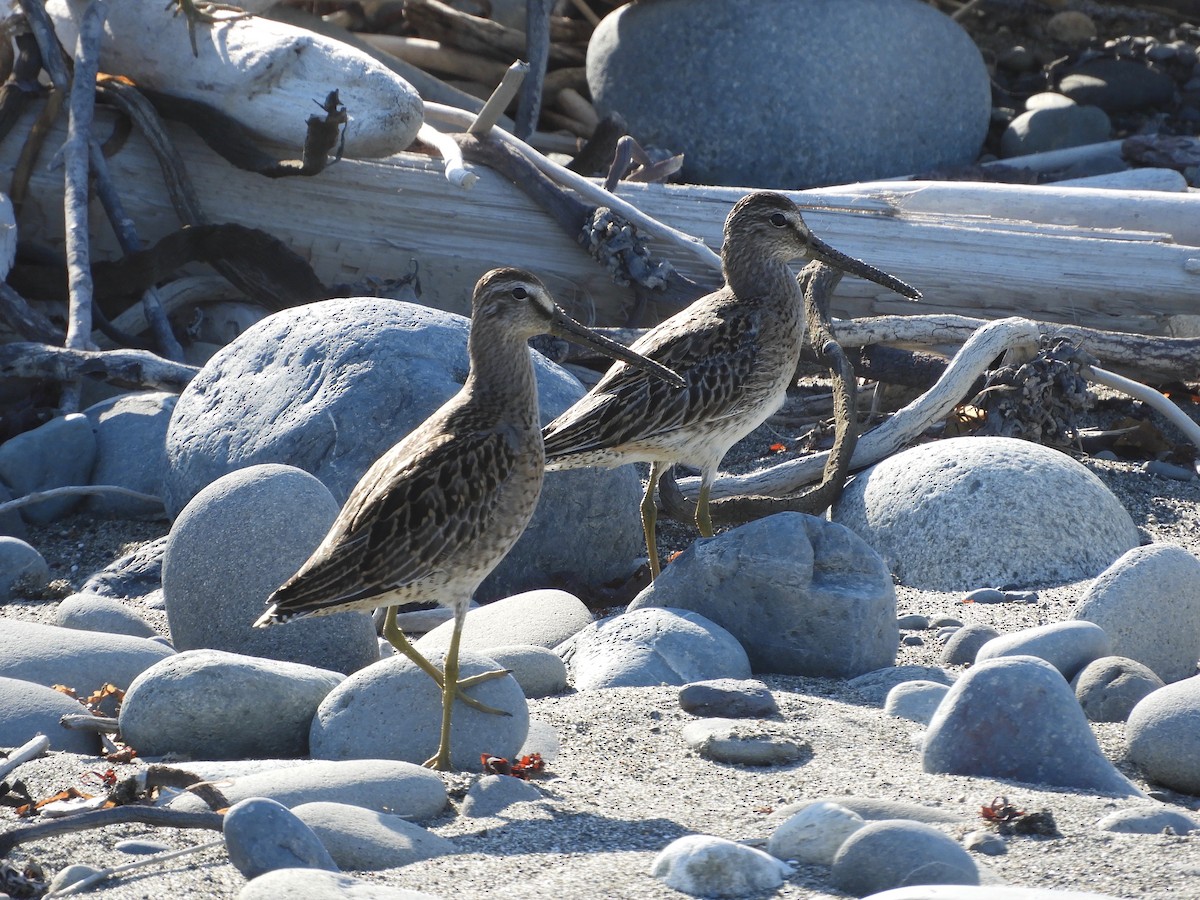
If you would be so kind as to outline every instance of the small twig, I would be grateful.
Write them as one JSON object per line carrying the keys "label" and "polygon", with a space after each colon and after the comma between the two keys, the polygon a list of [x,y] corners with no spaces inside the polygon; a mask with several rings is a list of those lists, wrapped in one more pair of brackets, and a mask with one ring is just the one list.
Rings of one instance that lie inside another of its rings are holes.
{"label": "small twig", "polygon": [[15,333],[28,340],[57,344],[63,340],[63,334],[46,316],[29,305],[27,301],[5,282],[0,282],[0,320]]}
{"label": "small twig", "polygon": [[58,723],[65,729],[104,734],[111,734],[119,732],[119,722],[117,718],[92,715],[87,713],[63,715]]}
{"label": "small twig", "polygon": [[525,80],[530,70],[529,64],[519,60],[510,65],[484,106],[467,129],[468,133],[481,137],[487,136],[496,125],[499,119]]}
{"label": "small twig", "polygon": [[8,856],[15,847],[28,842],[43,840],[47,838],[121,824],[140,823],[160,827],[206,829],[220,832],[225,816],[211,811],[194,812],[160,807],[136,805],[126,805],[96,810],[55,819],[49,819],[28,825],[15,827],[0,833],[0,858]]}
{"label": "small twig", "polygon": [[960,6],[951,16],[952,19],[957,20],[961,19],[969,12],[980,4],[983,0],[970,0]]}
{"label": "small twig", "polygon": [[76,894],[114,875],[121,874],[138,868],[155,866],[174,859],[224,845],[224,837],[198,845],[156,854],[142,859],[136,860],[117,866],[105,868],[63,888],[44,895],[45,898],[56,898]]}
{"label": "small twig", "polygon": [[571,0],[572,4],[581,14],[586,21],[594,27],[600,24],[601,19],[584,0]]}
{"label": "small twig", "polygon": [[140,492],[120,486],[112,485],[83,485],[79,486],[64,486],[27,494],[15,499],[0,504],[0,514],[48,500],[69,496],[100,494],[109,494],[129,497],[145,502],[163,506],[163,500],[155,495]]}
{"label": "small twig", "polygon": [[43,735],[38,735],[25,744],[9,753],[6,759],[0,763],[0,782],[5,779],[20,766],[26,762],[44,755],[50,747],[50,739]]}
{"label": "small twig", "polygon": [[425,123],[419,128],[417,136],[419,140],[434,148],[444,161],[444,173],[447,180],[458,187],[469,190],[478,180],[478,175],[466,168],[461,148],[451,137]]}

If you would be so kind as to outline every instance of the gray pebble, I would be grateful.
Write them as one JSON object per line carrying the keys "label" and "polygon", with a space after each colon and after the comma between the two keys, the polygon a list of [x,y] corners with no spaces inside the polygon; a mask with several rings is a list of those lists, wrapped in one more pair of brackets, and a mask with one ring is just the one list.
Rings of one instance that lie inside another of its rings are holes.
{"label": "gray pebble", "polygon": [[858,897],[918,882],[925,885],[938,884],[975,885],[979,883],[979,872],[973,859],[958,843],[930,825],[906,820],[885,820],[868,824],[851,835],[842,845],[835,857],[831,871],[831,881],[837,888]]}
{"label": "gray pebble", "polygon": [[1126,727],[1127,758],[1140,768],[1148,779],[1182,793],[1200,795],[1200,678],[1193,677],[1170,684],[1151,693],[1138,703],[1129,715]]}
{"label": "gray pebble", "polygon": [[897,625],[902,630],[924,630],[930,628],[930,619],[925,615],[914,613],[899,615],[897,621]]}
{"label": "gray pebble", "polygon": [[[519,593],[481,606],[468,612],[461,636],[461,648],[475,650],[487,655],[492,648],[500,646],[530,645],[553,649],[593,622],[593,614],[580,599],[567,591],[543,589]],[[421,653],[447,649],[454,624],[449,621],[427,633],[414,644]]]}
{"label": "gray pebble", "polygon": [[450,841],[398,816],[348,804],[325,802],[314,802],[295,806],[291,812],[314,832],[339,867],[346,870],[367,871],[398,867],[455,852],[455,847]]}
{"label": "gray pebble", "polygon": [[117,842],[114,846],[115,850],[131,855],[153,855],[158,853],[170,851],[172,848],[168,844],[157,841],[142,839],[125,839]]}
{"label": "gray pebble", "polygon": [[683,686],[678,694],[681,708],[694,715],[730,718],[760,718],[773,716],[779,712],[777,704],[769,688],[760,681],[752,679],[736,679],[728,678],[694,682]]}
{"label": "gray pebble", "polygon": [[1016,117],[1001,136],[1001,157],[1008,158],[1102,142],[1109,138],[1112,127],[1109,117],[1103,110],[1093,105],[1071,105],[1030,110]]}
{"label": "gray pebble", "polygon": [[285,806],[269,798],[256,797],[241,801],[230,807],[223,820],[223,832],[230,861],[248,880],[275,869],[294,868],[312,868],[337,871],[338,867],[315,833]]}
{"label": "gray pebble", "polygon": [[510,775],[486,775],[479,779],[469,788],[461,808],[461,815],[468,817],[483,817],[494,816],[515,803],[537,801],[542,799],[542,793],[534,784]]}
{"label": "gray pebble", "polygon": [[66,628],[147,638],[157,637],[157,633],[152,626],[132,609],[112,598],[86,593],[76,593],[61,600],[55,611],[56,624]]}
{"label": "gray pebble", "polygon": [[173,655],[171,648],[143,638],[83,631],[7,618],[0,630],[0,676],[20,679],[45,685],[64,684],[89,693],[108,682],[126,690],[137,675],[158,661]]}
{"label": "gray pebble", "polygon": [[701,897],[737,897],[775,890],[792,872],[791,867],[766,852],[722,838],[706,835],[687,835],[673,841],[658,854],[651,865],[651,874],[675,890]]}
{"label": "gray pebble", "polygon": [[929,681],[911,681],[898,684],[889,691],[884,707],[887,714],[908,719],[926,725],[932,718],[938,706],[950,689],[946,684]]}
{"label": "gray pebble", "polygon": [[929,627],[938,628],[962,627],[964,623],[954,616],[944,615],[940,615],[932,618]]}
{"label": "gray pebble", "polygon": [[[17,497],[62,486],[89,484],[96,453],[96,440],[88,417],[79,412],[51,420],[35,429],[19,434],[0,444],[0,480]],[[19,508],[19,513],[27,524],[45,525],[67,514],[83,501],[83,496],[77,495],[46,500]]]}
{"label": "gray pebble", "polygon": [[1092,722],[1125,722],[1135,705],[1152,692],[1164,686],[1162,680],[1147,667],[1133,660],[1117,656],[1105,656],[1090,663],[1076,675],[1072,682],[1072,686],[1083,710]]}
{"label": "gray pebble", "polygon": [[767,847],[768,852],[780,859],[811,865],[831,866],[838,850],[847,838],[865,825],[865,820],[855,812],[837,803],[818,800],[782,821],[769,836]]}
{"label": "gray pebble", "polygon": [[686,744],[703,757],[720,762],[761,766],[780,765],[790,763],[811,755],[811,748],[806,742],[790,737],[777,725],[761,721],[711,718],[685,724],[682,734]]}
{"label": "gray pebble", "polygon": [[168,540],[168,534],[141,545],[88,577],[80,592],[115,598],[130,598],[145,597],[156,592],[161,600],[162,562]]}
{"label": "gray pebble", "polygon": [[0,747],[19,747],[38,733],[49,737],[51,749],[95,756],[100,750],[99,735],[83,730],[65,729],[59,724],[63,715],[80,715],[88,713],[86,708],[76,700],[48,686],[14,678],[0,677]]}
{"label": "gray pebble", "polygon": [[1005,598],[1004,592],[997,588],[978,588],[967,593],[963,598],[963,603],[975,603],[988,604],[1004,602]]}
{"label": "gray pebble", "polygon": [[1006,841],[996,833],[984,830],[974,830],[965,835],[962,840],[964,848],[969,851],[989,856],[997,856],[1006,854],[1008,850]]}
{"label": "gray pebble", "polygon": [[551,696],[564,692],[567,686],[567,669],[565,664],[555,652],[545,647],[530,645],[510,645],[494,647],[486,652],[488,658],[493,659],[500,668],[508,669],[526,697],[531,699]]}
{"label": "gray pebble", "polygon": [[955,625],[939,628],[935,636],[936,641],[944,646],[952,635],[961,629],[962,626]]}
{"label": "gray pebble", "polygon": [[906,646],[924,646],[925,642],[921,636],[913,634],[905,635],[901,640],[901,645]]}
{"label": "gray pebble", "polygon": [[309,869],[279,869],[260,876],[247,883],[237,895],[237,900],[279,900],[283,898],[302,898],[306,900],[440,900],[434,895],[356,878],[345,874]]}
{"label": "gray pebble", "polygon": [[904,682],[923,680],[950,685],[954,678],[945,670],[939,667],[911,665],[904,665],[885,668],[868,673],[851,680],[849,684],[867,702],[881,706],[885,703],[887,695],[895,686]]}
{"label": "gray pebble", "polygon": [[47,562],[35,548],[20,538],[9,536],[0,536],[0,603],[8,602],[14,595],[14,589],[21,593],[25,593],[31,589],[42,589],[48,584],[50,574]]}
{"label": "gray pebble", "polygon": [[[162,496],[166,464],[165,439],[168,426],[178,395],[166,392],[134,392],[122,394],[95,404],[84,410],[94,431],[96,440],[96,456],[90,483],[119,486],[154,496]],[[162,505],[117,494],[103,494],[87,497],[83,508],[91,514],[104,517],[133,517],[162,513]]]}
{"label": "gray pebble", "polygon": [[790,803],[776,809],[770,817],[771,821],[784,820],[816,803],[827,802],[847,808],[866,820],[876,821],[880,820],[903,819],[934,824],[938,823],[961,824],[964,818],[961,814],[939,807],[926,806],[915,803],[857,796],[842,795],[822,797]]}
{"label": "gray pebble", "polygon": [[1151,475],[1179,481],[1190,481],[1196,479],[1196,473],[1191,469],[1174,465],[1157,460],[1147,461],[1143,466],[1143,470]]}
{"label": "gray pebble", "polygon": [[1122,809],[1109,814],[1097,822],[1096,827],[1102,831],[1135,834],[1160,834],[1167,832],[1178,835],[1186,835],[1200,830],[1200,823],[1194,818],[1176,810],[1156,806],[1152,807]]}
{"label": "gray pebble", "polygon": [[1085,621],[1064,621],[1025,629],[996,637],[980,648],[975,657],[976,664],[1000,657],[1033,656],[1045,660],[1058,669],[1065,679],[1071,679],[1085,666],[1092,661],[1112,653],[1111,642],[1106,632],[1098,625]]}
{"label": "gray pebble", "polygon": [[59,870],[51,880],[48,886],[48,893],[54,893],[100,872],[98,868],[84,864],[70,864]]}
{"label": "gray pebble", "polygon": [[973,623],[963,626],[950,635],[941,653],[940,661],[945,665],[966,665],[974,663],[979,649],[990,640],[999,636],[999,632],[989,624]]}

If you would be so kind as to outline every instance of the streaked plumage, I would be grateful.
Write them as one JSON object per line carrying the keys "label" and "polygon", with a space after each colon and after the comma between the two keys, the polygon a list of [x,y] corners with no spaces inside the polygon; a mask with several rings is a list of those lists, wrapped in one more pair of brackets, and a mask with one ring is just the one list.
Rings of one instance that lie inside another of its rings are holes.
{"label": "streaked plumage", "polygon": [[[469,342],[470,371],[463,388],[428,419],[375,462],[356,485],[323,541],[297,573],[269,597],[267,611],[254,623],[261,628],[297,617],[390,606],[384,636],[444,687],[441,747],[428,764],[448,769],[450,712],[458,686],[458,643],[468,603],[479,584],[510,550],[529,522],[541,490],[544,466],[535,376],[527,340],[547,331],[650,369],[659,377],[679,379],[659,366],[645,362],[620,345],[593,333],[566,316],[535,277],[516,269],[496,269],[483,276],[475,288]],[[443,675],[412,647],[395,624],[394,605],[431,599],[455,610],[455,624]]]}
{"label": "streaked plumage", "polygon": [[720,462],[731,446],[761,424],[782,405],[797,365],[804,339],[803,296],[788,263],[799,258],[814,258],[918,300],[919,292],[890,276],[834,250],[810,233],[794,203],[780,194],[758,191],[739,200],[726,219],[722,252],[725,285],[657,326],[630,347],[682,375],[687,383],[683,389],[654,381],[618,362],[587,395],[543,429],[549,471],[593,465],[611,467],[634,462],[651,462],[650,480],[641,507],[652,573],[659,572],[654,537],[654,490],[663,467],[677,462],[699,467],[703,476],[696,521],[703,535],[712,535],[706,500]]}

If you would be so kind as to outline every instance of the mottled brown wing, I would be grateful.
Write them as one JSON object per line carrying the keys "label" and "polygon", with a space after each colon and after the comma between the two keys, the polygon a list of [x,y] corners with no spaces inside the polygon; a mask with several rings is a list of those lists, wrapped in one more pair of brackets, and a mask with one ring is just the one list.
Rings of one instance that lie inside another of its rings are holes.
{"label": "mottled brown wing", "polygon": [[488,430],[438,436],[404,458],[394,458],[395,448],[373,465],[353,491],[321,546],[296,574],[269,598],[283,615],[296,615],[365,600],[429,577],[457,555],[469,551],[474,542],[491,526],[502,488],[517,464],[515,449],[502,432]]}
{"label": "mottled brown wing", "polygon": [[674,370],[686,380],[686,387],[677,388],[621,363],[614,365],[589,394],[543,429],[547,459],[619,446],[630,441],[666,434],[697,422],[715,422],[735,412],[759,366],[759,319],[753,303],[714,303],[701,310],[685,310],[689,318],[673,317],[632,345],[632,349]]}

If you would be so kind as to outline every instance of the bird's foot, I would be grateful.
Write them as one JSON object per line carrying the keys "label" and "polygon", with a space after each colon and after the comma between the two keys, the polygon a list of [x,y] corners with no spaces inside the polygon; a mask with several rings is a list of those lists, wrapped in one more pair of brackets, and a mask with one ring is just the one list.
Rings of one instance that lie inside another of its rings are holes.
{"label": "bird's foot", "polygon": [[463,693],[467,689],[483,682],[497,678],[503,677],[510,674],[512,670],[504,669],[498,669],[477,674],[456,681],[457,688],[455,694],[456,698],[471,708],[481,712],[497,715],[511,716],[511,713],[505,710],[489,706]]}
{"label": "bird's foot", "polygon": [[449,752],[448,748],[439,749],[439,753],[422,763],[423,767],[439,771],[452,771]]}

